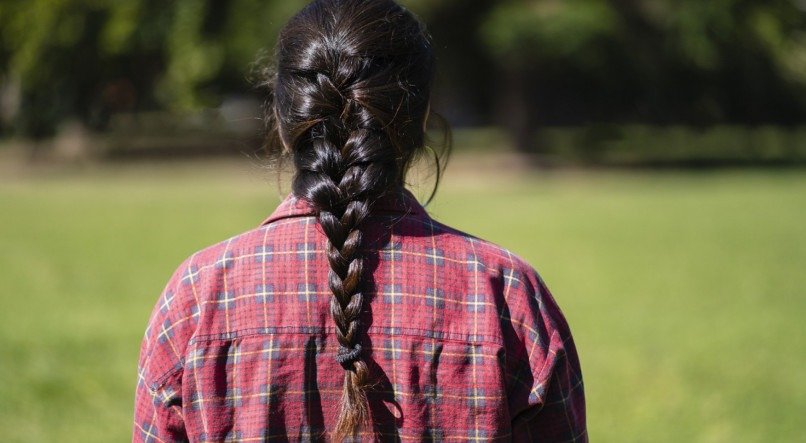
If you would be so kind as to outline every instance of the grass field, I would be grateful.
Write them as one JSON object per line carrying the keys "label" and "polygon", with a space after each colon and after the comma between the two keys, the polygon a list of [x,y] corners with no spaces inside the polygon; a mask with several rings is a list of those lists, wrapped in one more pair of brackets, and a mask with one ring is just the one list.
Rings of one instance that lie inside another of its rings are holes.
{"label": "grass field", "polygon": [[[430,210],[438,219],[505,246],[529,260],[546,279],[570,321],[582,359],[588,399],[589,428],[593,442],[788,442],[802,439],[802,416],[806,409],[806,343],[803,322],[806,309],[806,176],[802,171],[693,173],[555,172],[534,176],[486,170],[475,175],[463,165],[449,176]],[[138,346],[150,310],[172,270],[192,251],[257,225],[279,201],[270,175],[245,164],[203,164],[96,168],[7,174],[0,181],[0,434],[4,442],[106,442],[129,440]]]}

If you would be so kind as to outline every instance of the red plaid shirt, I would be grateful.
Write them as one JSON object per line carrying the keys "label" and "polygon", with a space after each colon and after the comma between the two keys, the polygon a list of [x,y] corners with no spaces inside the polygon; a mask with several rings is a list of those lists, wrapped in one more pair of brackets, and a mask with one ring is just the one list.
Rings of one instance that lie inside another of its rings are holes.
{"label": "red plaid shirt", "polygon": [[[364,231],[370,249],[378,252],[365,268],[369,299],[363,324],[368,326],[364,340],[365,358],[378,385],[368,394],[375,428],[362,434],[362,440],[401,441],[587,441],[583,387],[578,358],[568,326],[558,306],[534,268],[508,251],[434,221],[408,190],[379,202]],[[151,315],[141,349],[133,433],[133,442],[204,441],[330,441],[327,431],[334,428],[343,381],[343,370],[334,357],[338,347],[329,311],[328,266],[324,249],[327,242],[308,203],[290,196],[259,227],[199,251],[185,260],[171,277]]]}

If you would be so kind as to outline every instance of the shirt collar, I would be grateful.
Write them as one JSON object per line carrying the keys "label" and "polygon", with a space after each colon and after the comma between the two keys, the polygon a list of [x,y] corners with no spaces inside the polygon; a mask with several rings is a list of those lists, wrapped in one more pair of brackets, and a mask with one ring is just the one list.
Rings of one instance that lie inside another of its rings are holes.
{"label": "shirt collar", "polygon": [[[373,213],[378,214],[397,214],[415,216],[428,216],[425,208],[420,204],[416,198],[408,189],[403,188],[397,191],[386,194],[377,201],[373,207]],[[309,216],[316,215],[316,210],[310,203],[303,199],[297,197],[292,193],[287,195],[271,215],[264,220],[259,226],[263,226],[283,218]]]}

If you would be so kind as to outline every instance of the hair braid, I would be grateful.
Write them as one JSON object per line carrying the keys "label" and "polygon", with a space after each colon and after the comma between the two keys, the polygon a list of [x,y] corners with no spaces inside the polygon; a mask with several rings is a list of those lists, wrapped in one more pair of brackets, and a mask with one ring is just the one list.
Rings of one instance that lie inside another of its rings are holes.
{"label": "hair braid", "polygon": [[277,66],[265,83],[270,89],[267,121],[277,136],[269,135],[269,140],[277,140],[293,154],[296,171],[292,187],[295,195],[310,202],[316,208],[318,221],[327,239],[327,259],[329,264],[330,312],[335,325],[335,335],[339,344],[336,359],[345,370],[341,407],[333,434],[334,440],[339,441],[370,424],[367,390],[371,384],[370,373],[362,346],[366,331],[361,322],[366,300],[365,262],[368,252],[365,247],[363,228],[377,201],[385,194],[402,187],[406,173],[412,161],[422,150],[425,141],[424,124],[427,116],[434,71],[434,58],[429,38],[422,24],[407,10],[391,0],[315,0],[289,21],[280,34],[276,53]]}
{"label": "hair braid", "polygon": [[294,192],[313,203],[318,213],[318,221],[327,238],[327,256],[329,264],[329,287],[332,293],[330,312],[336,326],[335,333],[339,348],[336,359],[345,370],[341,408],[334,434],[340,438],[350,434],[370,421],[366,392],[370,384],[368,365],[362,360],[362,326],[360,318],[364,307],[363,280],[364,260],[362,224],[370,214],[372,205],[397,179],[397,166],[389,154],[388,144],[377,130],[366,128],[347,131],[358,107],[345,96],[350,92],[339,90],[333,80],[320,73],[315,77],[316,87],[329,101],[321,101],[320,109],[310,109],[320,116],[321,122],[311,127],[308,146],[299,148],[294,160],[297,171],[293,184]]}

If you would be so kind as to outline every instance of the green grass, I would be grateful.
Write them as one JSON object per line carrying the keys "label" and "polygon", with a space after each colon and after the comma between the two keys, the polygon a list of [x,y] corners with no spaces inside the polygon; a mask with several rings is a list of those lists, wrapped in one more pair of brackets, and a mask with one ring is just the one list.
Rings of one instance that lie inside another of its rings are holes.
{"label": "green grass", "polygon": [[[794,441],[803,436],[799,420],[806,409],[806,346],[801,319],[806,313],[806,176],[800,172],[641,173],[567,172],[506,178],[488,171],[478,178],[461,168],[450,175],[430,210],[438,219],[505,246],[529,260],[544,276],[570,321],[581,356],[586,383],[590,433],[594,441],[681,442]],[[138,346],[150,310],[171,272],[187,254],[258,224],[279,201],[270,175],[245,166],[193,164],[156,167],[94,168],[74,172],[24,173],[0,179],[0,375],[0,432],[3,441],[128,441]]]}

